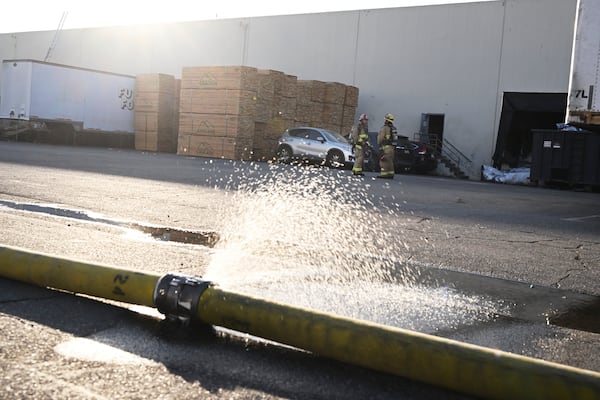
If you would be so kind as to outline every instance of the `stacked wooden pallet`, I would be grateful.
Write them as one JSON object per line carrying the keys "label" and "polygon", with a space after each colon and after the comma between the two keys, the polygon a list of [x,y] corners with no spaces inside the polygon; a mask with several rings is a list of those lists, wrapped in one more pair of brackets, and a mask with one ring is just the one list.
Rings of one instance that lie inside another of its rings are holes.
{"label": "stacked wooden pallet", "polygon": [[177,146],[179,95],[179,81],[170,75],[162,74],[141,74],[136,76],[135,105],[135,149],[140,150],[166,152],[174,152]]}

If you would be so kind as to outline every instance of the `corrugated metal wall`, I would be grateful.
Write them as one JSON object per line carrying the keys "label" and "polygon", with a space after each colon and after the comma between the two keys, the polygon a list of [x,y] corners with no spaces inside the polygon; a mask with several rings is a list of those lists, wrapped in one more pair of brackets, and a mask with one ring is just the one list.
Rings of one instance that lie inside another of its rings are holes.
{"label": "corrugated metal wall", "polygon": [[[258,68],[279,70],[306,80],[334,81],[360,87],[359,112],[369,113],[372,130],[378,129],[386,112],[394,113],[399,132],[409,136],[418,131],[422,113],[445,114],[444,136],[475,162],[471,176],[478,176],[480,164],[490,164],[495,142],[504,92],[567,92],[576,6],[576,0],[506,0],[474,3],[223,20],[144,26],[71,30],[63,31],[52,54],[52,62],[128,74],[149,73],[166,73],[180,77],[183,66],[222,65],[244,65]],[[0,34],[0,59],[26,58],[43,60],[55,32]]]}

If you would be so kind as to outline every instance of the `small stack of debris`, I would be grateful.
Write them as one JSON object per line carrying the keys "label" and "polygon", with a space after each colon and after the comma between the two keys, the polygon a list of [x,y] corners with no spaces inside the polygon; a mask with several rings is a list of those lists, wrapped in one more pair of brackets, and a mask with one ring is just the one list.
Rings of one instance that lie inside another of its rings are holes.
{"label": "small stack of debris", "polygon": [[140,150],[166,152],[175,152],[177,146],[180,81],[170,75],[162,74],[141,74],[136,76],[135,105],[135,149]]}

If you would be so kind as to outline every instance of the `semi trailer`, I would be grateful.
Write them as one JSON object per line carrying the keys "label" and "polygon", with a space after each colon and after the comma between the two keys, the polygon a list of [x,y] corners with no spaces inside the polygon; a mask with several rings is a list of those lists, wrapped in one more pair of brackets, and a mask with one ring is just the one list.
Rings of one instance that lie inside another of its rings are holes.
{"label": "semi trailer", "polygon": [[12,131],[6,127],[16,128],[15,132],[42,134],[53,136],[55,141],[67,144],[91,144],[95,141],[102,141],[98,136],[104,136],[104,143],[109,136],[120,138],[123,142],[133,143],[135,131],[134,96],[136,77],[132,76],[32,60],[15,60],[3,60],[2,67],[2,82],[0,94],[0,117],[5,134]]}

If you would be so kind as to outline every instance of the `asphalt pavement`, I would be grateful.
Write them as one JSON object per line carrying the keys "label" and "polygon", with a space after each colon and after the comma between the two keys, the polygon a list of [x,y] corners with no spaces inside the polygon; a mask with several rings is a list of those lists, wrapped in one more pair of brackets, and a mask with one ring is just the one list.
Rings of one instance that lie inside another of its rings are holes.
{"label": "asphalt pavement", "polygon": [[[214,279],[223,284],[264,297],[415,330],[599,372],[600,329],[595,321],[600,305],[600,193],[465,181],[431,176],[397,175],[393,181],[381,181],[373,173],[357,179],[350,172],[324,168],[208,159],[134,151],[0,142],[0,224],[3,244],[74,259],[160,273],[172,271]],[[0,279],[2,398],[122,398],[383,399],[468,398],[435,387],[333,361],[300,350],[215,327],[176,328],[164,322],[155,311]],[[219,239],[214,247],[195,239],[213,235]]]}

